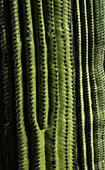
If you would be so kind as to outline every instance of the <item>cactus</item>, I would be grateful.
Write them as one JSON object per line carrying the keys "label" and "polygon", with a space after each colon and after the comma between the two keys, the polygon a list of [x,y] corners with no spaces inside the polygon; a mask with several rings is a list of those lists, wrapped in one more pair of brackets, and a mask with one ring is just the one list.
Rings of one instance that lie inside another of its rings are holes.
{"label": "cactus", "polygon": [[104,0],[7,0],[0,0],[0,170],[10,170],[14,169],[25,170],[81,170],[98,170],[105,169],[105,69],[104,71],[105,63],[104,59],[105,51],[105,4]]}

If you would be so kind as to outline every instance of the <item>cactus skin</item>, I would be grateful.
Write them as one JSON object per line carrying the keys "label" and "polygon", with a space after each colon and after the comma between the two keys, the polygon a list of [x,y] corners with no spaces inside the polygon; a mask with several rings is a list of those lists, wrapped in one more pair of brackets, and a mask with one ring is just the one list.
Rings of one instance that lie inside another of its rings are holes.
{"label": "cactus skin", "polygon": [[54,1],[52,0],[48,0],[46,1],[48,2],[44,1],[44,4],[45,20],[49,22],[46,22],[45,24],[46,32],[46,39],[48,52],[47,57],[48,55],[48,71],[50,75],[49,80],[49,114],[50,112],[48,119],[48,126],[46,130],[45,131],[45,142],[46,160],[46,169],[55,169],[57,170],[58,168],[58,157],[57,140],[58,122],[59,104],[59,83],[58,70],[58,66],[57,47],[57,42],[55,30],[54,15]]}
{"label": "cactus skin", "polygon": [[[9,36],[8,35],[8,31],[9,33],[11,32],[8,26],[8,22],[9,22],[7,19],[8,17],[6,12],[8,3],[5,3],[5,1],[1,1],[0,3],[1,13],[3,15],[0,15],[0,38],[0,43],[1,61],[1,67],[0,65],[1,73],[1,83],[2,81],[1,88],[2,88],[1,95],[1,100],[4,100],[0,102],[1,106],[1,114],[0,114],[3,121],[1,123],[2,128],[3,128],[1,133],[4,137],[3,143],[1,144],[1,146],[2,149],[0,153],[2,153],[2,158],[3,156],[4,160],[2,160],[2,168],[7,169],[12,169],[16,168],[17,170],[17,146],[16,137],[17,139],[16,132],[16,121],[14,113],[15,111],[13,105],[14,97],[13,92],[14,94],[13,80],[11,76],[12,72],[13,71],[11,61],[12,63],[11,55],[10,46],[11,45],[6,42],[10,42]],[[3,119],[2,114],[6,115],[5,116]],[[4,147],[4,152],[3,150]],[[10,27],[10,24],[9,25]],[[3,144],[3,146],[2,145]]]}
{"label": "cactus skin", "polygon": [[37,93],[37,116],[39,125],[42,130],[46,128],[47,127],[48,119],[48,112],[49,108],[48,103],[48,73],[47,56],[47,47],[46,43],[45,28],[44,18],[43,11],[43,7],[42,0],[35,0],[37,1],[32,0],[32,8],[33,20],[34,34],[35,38],[36,62],[36,75]]}
{"label": "cactus skin", "polygon": [[19,4],[20,10],[20,14],[23,13],[23,21],[21,27],[23,34],[22,41],[24,45],[23,47],[23,51],[26,51],[24,52],[22,57],[25,63],[24,63],[23,67],[24,73],[24,77],[22,78],[26,80],[25,81],[23,80],[24,86],[26,86],[26,100],[24,97],[24,104],[26,104],[25,114],[26,128],[28,139],[29,160],[29,165],[30,169],[45,169],[45,164],[44,145],[44,130],[41,130],[39,126],[39,122],[37,120],[37,115],[36,96],[36,70],[35,51],[34,37],[33,30],[32,18],[31,9],[31,4],[29,0],[24,0],[21,2],[20,0]]}
{"label": "cactus skin", "polygon": [[4,14],[4,4],[2,0],[0,2],[0,43],[1,65],[1,87],[2,91],[1,92],[1,96],[3,101],[2,105],[3,103],[3,110],[1,106],[1,108],[4,114],[4,116],[1,111],[1,115],[1,129],[0,127],[1,133],[1,138],[0,140],[1,144],[0,151],[1,149],[1,154],[4,154],[0,156],[0,158],[2,161],[0,161],[0,163],[2,162],[2,164],[0,166],[2,166],[2,168],[9,169],[10,169],[9,151],[8,135],[9,131],[9,127],[8,124],[9,126],[8,119],[9,115],[8,111],[9,107],[8,96],[9,98],[8,93],[8,69],[6,59],[7,61],[7,53],[6,38],[4,17],[3,12]]}
{"label": "cactus skin", "polygon": [[104,139],[103,141],[104,135],[104,120],[105,116],[104,111],[104,95],[105,95],[104,91],[103,82],[102,71],[101,66],[103,69],[103,64],[101,65],[102,58],[101,51],[101,32],[100,27],[101,29],[100,22],[100,6],[101,0],[100,2],[96,1],[94,1],[94,24],[95,40],[95,55],[94,59],[95,75],[97,87],[97,94],[98,100],[99,116],[99,135],[100,147],[99,145],[100,150],[99,165],[99,169],[104,168]]}
{"label": "cactus skin", "polygon": [[[54,14],[55,20],[55,29],[57,37],[57,51],[58,59],[59,79],[59,106],[58,125],[58,150],[58,165],[59,169],[72,169],[73,167],[73,158],[72,154],[73,144],[73,116],[73,106],[74,102],[72,90],[72,82],[74,78],[72,76],[73,72],[72,68],[70,50],[70,44],[72,47],[72,45],[69,38],[70,34],[69,36],[68,20],[66,11],[68,10],[68,1],[54,1],[54,10],[55,16]],[[70,131],[70,133],[68,133],[68,128]],[[62,38],[62,42],[61,40]],[[62,126],[62,130],[61,128]]]}
{"label": "cactus skin", "polygon": [[92,104],[93,116],[93,129],[94,133],[93,134],[94,138],[93,136],[94,148],[94,159],[95,169],[99,169],[99,156],[100,158],[99,149],[99,121],[98,106],[97,89],[96,81],[95,78],[94,61],[94,39],[95,41],[94,34],[94,24],[93,7],[93,2],[90,0],[87,3],[87,8],[88,24],[88,40],[89,44],[88,48],[89,64],[89,73],[90,77],[91,93]]}
{"label": "cactus skin", "polygon": [[74,25],[76,25],[76,27],[74,27],[75,46],[76,64],[76,83],[78,87],[77,89],[76,87],[76,95],[77,101],[76,99],[77,105],[77,112],[78,128],[78,155],[80,155],[78,159],[79,168],[82,169],[87,169],[87,161],[86,148],[86,144],[85,127],[85,118],[84,107],[83,92],[83,88],[82,69],[82,60],[81,43],[81,31],[80,14],[80,8],[79,10],[80,5],[78,1],[79,0],[75,0],[73,4],[74,10],[73,12],[74,16]]}
{"label": "cactus skin", "polygon": [[10,0],[10,6],[11,18],[12,36],[12,48],[13,54],[14,70],[15,88],[15,100],[16,124],[17,131],[18,149],[18,169],[28,169],[29,165],[28,156],[28,144],[26,132],[24,122],[23,105],[23,93],[22,76],[22,72],[21,55],[21,44],[20,35],[19,20],[18,9],[18,5],[17,1],[14,1]]}
{"label": "cactus skin", "polygon": [[86,7],[87,9],[86,2],[83,0],[81,0],[80,3],[81,19],[81,24],[82,40],[82,61],[83,77],[83,81],[84,97],[84,107],[85,111],[86,127],[86,139],[87,155],[87,160],[88,168],[94,170],[94,158],[93,141],[93,116],[91,104],[91,97],[90,84],[88,64],[88,32],[87,27],[88,29],[87,16],[87,12]]}

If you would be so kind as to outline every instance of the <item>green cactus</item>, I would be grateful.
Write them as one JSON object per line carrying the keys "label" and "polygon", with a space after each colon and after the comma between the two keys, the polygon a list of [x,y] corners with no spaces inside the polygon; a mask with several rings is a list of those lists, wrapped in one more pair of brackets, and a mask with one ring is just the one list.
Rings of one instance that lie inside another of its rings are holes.
{"label": "green cactus", "polygon": [[0,0],[0,170],[56,170],[100,170],[105,169],[105,73],[104,69],[105,65],[105,4],[104,0],[19,0]]}

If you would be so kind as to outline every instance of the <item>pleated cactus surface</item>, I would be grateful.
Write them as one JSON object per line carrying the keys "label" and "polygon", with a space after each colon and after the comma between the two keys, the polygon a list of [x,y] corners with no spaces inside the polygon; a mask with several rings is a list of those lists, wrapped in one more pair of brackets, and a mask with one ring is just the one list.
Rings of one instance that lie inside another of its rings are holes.
{"label": "pleated cactus surface", "polygon": [[105,0],[0,0],[0,170],[105,170],[105,70]]}

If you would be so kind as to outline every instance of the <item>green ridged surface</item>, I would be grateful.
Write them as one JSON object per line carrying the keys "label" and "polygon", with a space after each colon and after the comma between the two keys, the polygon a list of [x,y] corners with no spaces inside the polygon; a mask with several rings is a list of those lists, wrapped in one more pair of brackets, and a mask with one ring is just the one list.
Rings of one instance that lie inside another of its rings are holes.
{"label": "green ridged surface", "polygon": [[99,138],[100,146],[99,144],[100,152],[99,162],[99,167],[100,169],[104,169],[104,138],[103,140],[105,132],[104,131],[104,120],[105,116],[104,109],[104,94],[103,83],[103,79],[101,69],[101,67],[103,67],[101,64],[101,58],[102,60],[101,51],[101,29],[100,29],[101,27],[100,22],[99,20],[101,16],[100,12],[101,8],[101,0],[100,2],[96,1],[94,1],[94,18],[95,28],[94,26],[95,34],[95,55],[94,60],[95,64],[94,68],[95,66],[95,73],[97,88],[98,105],[99,111]]}
{"label": "green ridged surface", "polygon": [[36,98],[36,71],[35,52],[35,47],[34,40],[33,29],[31,13],[31,4],[29,0],[24,0],[21,2],[20,0],[19,6],[22,7],[21,12],[24,13],[23,17],[23,21],[25,21],[23,27],[27,29],[23,29],[23,43],[24,41],[23,51],[25,51],[23,58],[24,62],[25,62],[23,67],[27,69],[25,70],[24,71],[24,79],[25,79],[23,83],[25,83],[24,86],[26,86],[27,96],[26,94],[26,99],[24,98],[25,103],[27,108],[25,116],[26,124],[27,130],[26,128],[28,139],[29,161],[29,165],[30,169],[45,169],[45,165],[44,144],[44,135],[43,131],[40,130],[37,119],[37,115]]}
{"label": "green ridged surface", "polygon": [[58,65],[57,46],[57,37],[55,31],[55,26],[54,7],[54,2],[52,1],[47,0],[47,3],[44,2],[44,5],[45,19],[47,22],[45,23],[46,31],[47,29],[46,35],[48,54],[48,71],[50,75],[49,80],[48,78],[49,84],[49,112],[48,123],[48,127],[45,131],[45,140],[46,158],[46,169],[55,169],[59,170],[58,169],[58,146],[57,148],[58,143],[57,138],[58,126],[58,122],[59,104],[59,82]]}
{"label": "green ridged surface", "polygon": [[88,11],[87,9],[88,23],[88,40],[89,44],[88,48],[89,62],[89,73],[90,77],[91,93],[92,106],[93,112],[93,132],[94,130],[93,136],[94,152],[94,160],[95,168],[99,168],[99,156],[100,158],[99,149],[99,121],[98,104],[97,91],[97,87],[95,77],[94,60],[94,43],[95,39],[94,32],[94,24],[93,7],[93,2],[90,0],[87,3],[87,7]]}
{"label": "green ridged surface", "polygon": [[83,77],[83,91],[84,103],[85,119],[86,136],[86,140],[87,154],[87,160],[88,168],[94,170],[94,159],[93,142],[93,116],[91,104],[91,94],[89,74],[88,57],[88,28],[87,17],[86,2],[83,0],[81,0],[80,3],[80,8],[81,24],[82,41],[82,48],[81,46],[82,54],[82,61]]}
{"label": "green ridged surface", "polygon": [[105,4],[104,0],[19,0],[0,0],[0,170],[83,170],[105,170],[105,69]]}
{"label": "green ridged surface", "polygon": [[12,46],[13,58],[14,66],[13,71],[14,69],[14,75],[15,91],[15,103],[16,121],[17,136],[18,144],[18,169],[28,169],[29,165],[28,154],[28,144],[27,137],[25,129],[24,119],[23,110],[23,88],[22,71],[21,54],[21,48],[22,46],[20,36],[19,18],[18,11],[18,3],[19,2],[10,0],[11,23],[12,31]]}
{"label": "green ridged surface", "polygon": [[[1,161],[4,162],[4,161],[7,163],[1,163],[1,167],[6,169],[10,167],[9,156],[7,153],[9,152],[9,143],[7,139],[8,139],[9,130],[8,121],[9,102],[8,101],[9,97],[8,92],[8,73],[7,60],[6,62],[7,58],[7,53],[6,36],[4,20],[4,13],[3,15],[4,9],[4,5],[3,1],[0,1],[0,29],[1,27],[0,32],[0,48],[1,46],[0,50],[1,54],[0,60],[1,64],[1,83],[2,81],[1,86],[1,95],[3,102],[1,102],[3,106],[3,109],[1,113],[1,129],[0,127],[1,131],[1,138],[0,140],[1,144]],[[4,130],[4,133],[2,133],[3,132]],[[4,116],[3,114],[4,112]]]}
{"label": "green ridged surface", "polygon": [[45,129],[47,127],[48,115],[48,108],[49,110],[48,103],[48,76],[47,53],[47,49],[45,33],[45,27],[43,11],[42,0],[35,0],[37,1],[32,0],[32,6],[33,22],[34,32],[36,47],[36,75],[37,93],[37,114],[39,125],[41,129]]}
{"label": "green ridged surface", "polygon": [[82,64],[82,57],[81,42],[82,44],[81,39],[82,39],[81,36],[82,32],[81,34],[81,30],[80,13],[80,4],[77,0],[76,2],[75,0],[76,6],[74,10],[74,13],[77,13],[73,16],[75,17],[75,22],[73,23],[77,24],[75,29],[75,26],[74,28],[76,33],[75,34],[76,38],[75,36],[76,42],[75,41],[76,45],[76,55],[77,71],[77,82],[78,88],[76,89],[77,91],[77,110],[78,126],[78,130],[79,128],[78,135],[79,140],[78,147],[78,151],[80,155],[78,162],[78,163],[80,167],[80,169],[87,169],[87,164],[86,147],[86,143],[85,126],[85,117],[84,108],[83,91],[83,80],[82,73],[83,75]]}

